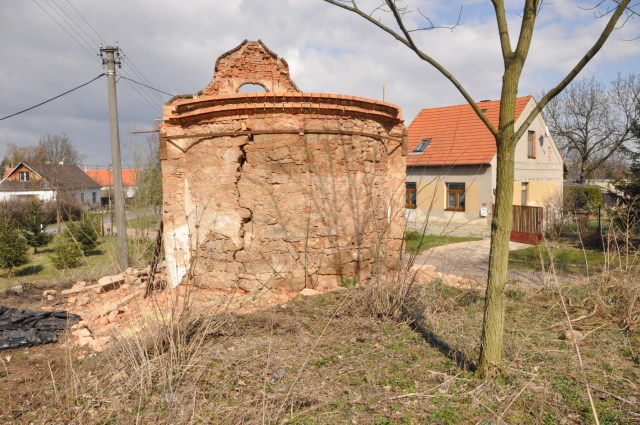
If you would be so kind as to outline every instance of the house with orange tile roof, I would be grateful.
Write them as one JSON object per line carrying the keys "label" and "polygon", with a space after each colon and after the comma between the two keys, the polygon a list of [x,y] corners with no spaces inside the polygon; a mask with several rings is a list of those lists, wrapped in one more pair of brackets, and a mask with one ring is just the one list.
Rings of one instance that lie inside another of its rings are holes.
{"label": "house with orange tile roof", "polygon": [[80,168],[74,165],[43,163],[28,163],[22,162],[16,166],[8,169],[0,182],[0,201],[9,200],[28,200],[36,198],[46,202],[56,199],[74,200],[87,209],[96,208],[99,204],[99,197],[100,189],[99,184],[82,172]]}
{"label": "house with orange tile roof", "polygon": [[[103,206],[109,205],[109,202],[114,184],[113,171],[109,169],[89,169],[86,165],[83,172],[101,185],[101,202]],[[125,199],[129,199],[136,195],[138,184],[138,180],[141,170],[139,169],[122,169],[122,177],[123,191]]]}
{"label": "house with orange tile roof", "polygon": [[[408,129],[408,144],[406,190],[406,213],[408,226],[416,230],[425,230],[430,234],[443,234],[473,236],[489,236],[495,198],[496,178],[496,146],[494,137],[468,104],[421,110]],[[538,115],[516,145],[513,205],[547,206],[562,195],[563,173],[563,160],[542,115]],[[516,126],[524,121],[537,102],[531,95],[516,99]],[[481,101],[477,105],[497,128],[499,115],[500,101]]]}

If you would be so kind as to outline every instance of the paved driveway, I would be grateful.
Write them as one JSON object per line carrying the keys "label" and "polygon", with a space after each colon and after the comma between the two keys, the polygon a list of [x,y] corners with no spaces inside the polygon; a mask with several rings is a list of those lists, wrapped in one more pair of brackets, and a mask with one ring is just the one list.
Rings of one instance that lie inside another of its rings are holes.
{"label": "paved driveway", "polygon": [[[438,272],[479,280],[483,280],[487,277],[490,246],[490,238],[478,241],[462,242],[440,246],[426,250],[417,255],[414,264],[422,265],[426,264],[433,265]],[[520,283],[539,284],[544,284],[544,274],[540,272],[522,270],[509,268],[509,279]],[[523,243],[509,242],[509,251],[527,248],[531,246]]]}

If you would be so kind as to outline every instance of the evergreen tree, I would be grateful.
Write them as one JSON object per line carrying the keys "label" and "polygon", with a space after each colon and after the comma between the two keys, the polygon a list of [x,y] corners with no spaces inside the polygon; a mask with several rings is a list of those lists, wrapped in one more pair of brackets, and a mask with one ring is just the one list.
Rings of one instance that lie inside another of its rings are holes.
{"label": "evergreen tree", "polygon": [[67,225],[67,230],[66,234],[67,238],[78,245],[83,254],[86,254],[97,245],[98,238],[99,238],[97,221],[94,218],[85,213],[83,213],[79,222],[71,223]]}
{"label": "evergreen tree", "polygon": [[63,237],[58,237],[54,243],[52,251],[48,256],[50,261],[55,268],[59,270],[77,267],[80,263],[82,256],[82,252],[78,244]]}
{"label": "evergreen tree", "polygon": [[25,214],[23,219],[21,231],[28,245],[34,248],[34,253],[37,253],[37,248],[45,246],[51,242],[53,235],[46,233],[44,219],[43,202],[37,199],[33,199],[27,206]]}
{"label": "evergreen tree", "polygon": [[8,270],[8,278],[13,277],[13,269],[28,262],[28,246],[26,241],[22,236],[18,228],[13,221],[6,218],[0,218],[0,268]]}

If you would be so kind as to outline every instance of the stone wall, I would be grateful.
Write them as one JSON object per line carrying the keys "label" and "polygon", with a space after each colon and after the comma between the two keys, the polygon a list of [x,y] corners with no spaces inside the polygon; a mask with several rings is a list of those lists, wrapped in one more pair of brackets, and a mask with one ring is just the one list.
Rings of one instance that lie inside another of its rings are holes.
{"label": "stone wall", "polygon": [[288,65],[284,59],[280,58],[266,47],[261,41],[251,42],[245,40],[242,44],[219,57],[216,62],[214,78],[208,87],[203,90],[200,95],[222,94],[237,93],[239,88],[245,84],[259,84],[268,92],[299,92],[298,86],[290,79]]}
{"label": "stone wall", "polygon": [[[251,69],[225,64],[238,72],[230,79],[227,73],[220,77],[229,83],[219,84],[217,67],[214,80],[205,91],[193,96],[177,96],[165,106],[161,136],[164,206],[164,236],[168,278],[174,286],[187,280],[207,288],[253,292],[268,290],[292,292],[307,287],[323,289],[338,286],[346,277],[366,281],[375,276],[387,274],[400,266],[404,223],[404,194],[405,160],[402,154],[402,142],[405,131],[398,108],[393,105],[349,96],[292,92],[272,92],[241,94],[228,93],[228,88],[258,81],[252,79]],[[247,63],[246,58],[265,57],[280,78],[277,87],[296,87],[276,64],[284,62],[258,42],[246,42],[232,51],[241,65]],[[215,87],[223,87],[222,93],[215,92]]]}

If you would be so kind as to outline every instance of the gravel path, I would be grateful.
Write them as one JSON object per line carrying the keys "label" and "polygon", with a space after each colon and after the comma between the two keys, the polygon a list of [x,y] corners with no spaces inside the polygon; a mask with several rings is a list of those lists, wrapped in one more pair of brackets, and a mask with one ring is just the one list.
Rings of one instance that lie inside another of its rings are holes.
{"label": "gravel path", "polygon": [[[438,272],[485,281],[487,276],[490,245],[489,238],[478,241],[462,242],[440,246],[426,250],[416,256],[414,264],[423,265],[433,265]],[[540,272],[518,269],[510,267],[508,271],[509,279],[518,283],[544,285],[545,273]],[[524,249],[531,245],[514,242],[509,242],[509,251]]]}

